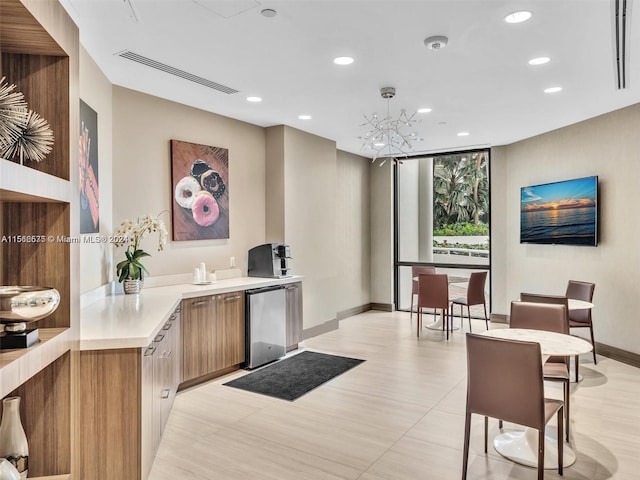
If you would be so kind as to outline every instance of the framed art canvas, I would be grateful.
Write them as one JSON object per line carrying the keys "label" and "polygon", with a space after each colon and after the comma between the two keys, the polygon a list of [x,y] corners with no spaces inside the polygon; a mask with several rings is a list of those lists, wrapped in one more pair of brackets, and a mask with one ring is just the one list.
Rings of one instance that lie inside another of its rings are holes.
{"label": "framed art canvas", "polygon": [[80,233],[99,233],[99,187],[98,164],[98,130],[97,113],[80,99],[80,122],[79,145],[80,211]]}
{"label": "framed art canvas", "polygon": [[171,157],[173,241],[217,239],[229,239],[229,190],[228,149],[175,140],[171,140]]}

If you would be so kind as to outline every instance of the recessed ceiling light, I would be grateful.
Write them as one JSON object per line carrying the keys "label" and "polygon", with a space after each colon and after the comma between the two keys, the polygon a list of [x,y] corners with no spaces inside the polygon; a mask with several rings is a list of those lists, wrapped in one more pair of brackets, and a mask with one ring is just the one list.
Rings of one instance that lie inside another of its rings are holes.
{"label": "recessed ceiling light", "polygon": [[420,108],[416,111],[419,113],[428,113],[432,111],[432,109],[427,107],[423,108]]}
{"label": "recessed ceiling light", "polygon": [[299,119],[304,120],[310,120],[312,118],[311,115],[302,114],[298,116]]}
{"label": "recessed ceiling light", "polygon": [[262,98],[260,97],[254,96],[250,96],[246,98],[247,101],[257,103],[262,101]]}
{"label": "recessed ceiling light", "polygon": [[461,132],[457,133],[457,136],[468,136],[470,135],[469,132]]}
{"label": "recessed ceiling light", "polygon": [[277,13],[276,10],[268,8],[261,10],[261,14],[265,17],[270,18],[275,17]]}
{"label": "recessed ceiling light", "polygon": [[333,60],[335,64],[340,65],[349,65],[353,63],[354,61],[355,60],[351,57],[345,56],[342,57],[338,57]]}
{"label": "recessed ceiling light", "polygon": [[517,11],[509,14],[504,17],[505,21],[513,24],[525,22],[531,18],[532,14],[530,11]]}
{"label": "recessed ceiling light", "polygon": [[548,63],[550,60],[550,58],[548,57],[537,57],[530,60],[528,61],[529,65],[540,65]]}
{"label": "recessed ceiling light", "polygon": [[377,142],[373,144],[376,147],[384,147],[385,145],[386,144],[381,142]]}
{"label": "recessed ceiling light", "polygon": [[545,93],[556,93],[561,91],[563,87],[557,86],[554,87],[550,87],[544,90]]}

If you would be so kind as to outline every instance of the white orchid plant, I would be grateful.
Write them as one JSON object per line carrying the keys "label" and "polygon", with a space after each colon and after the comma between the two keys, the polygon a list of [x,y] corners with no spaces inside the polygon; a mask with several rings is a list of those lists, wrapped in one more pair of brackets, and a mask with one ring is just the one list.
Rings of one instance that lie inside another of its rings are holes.
{"label": "white orchid plant", "polygon": [[117,272],[119,283],[127,279],[138,280],[143,280],[145,273],[149,274],[147,270],[141,262],[142,258],[150,256],[149,254],[140,248],[140,242],[147,234],[158,233],[158,251],[162,251],[167,242],[168,233],[165,224],[156,215],[155,217],[147,214],[137,219],[136,221],[126,220],[122,222],[120,228],[114,232],[115,241],[114,244],[118,247],[127,245],[125,252],[126,259],[116,265]]}

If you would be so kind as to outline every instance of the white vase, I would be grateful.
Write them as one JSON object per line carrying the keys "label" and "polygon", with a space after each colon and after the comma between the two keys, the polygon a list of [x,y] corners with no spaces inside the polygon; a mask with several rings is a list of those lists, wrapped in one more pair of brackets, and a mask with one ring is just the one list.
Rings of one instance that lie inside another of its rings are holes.
{"label": "white vase", "polygon": [[20,413],[20,397],[15,396],[3,398],[3,405],[2,420],[0,424],[0,456],[8,460],[16,469],[20,474],[20,479],[26,479],[28,472],[28,459],[29,453],[26,435],[21,422]]}
{"label": "white vase", "polygon": [[4,458],[0,458],[0,480],[21,480],[21,475],[17,470],[8,460]]}

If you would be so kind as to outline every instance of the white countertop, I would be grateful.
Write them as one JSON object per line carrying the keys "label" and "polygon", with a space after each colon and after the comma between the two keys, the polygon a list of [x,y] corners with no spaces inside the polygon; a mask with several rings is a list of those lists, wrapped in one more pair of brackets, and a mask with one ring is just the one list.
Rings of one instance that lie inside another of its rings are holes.
{"label": "white countertop", "polygon": [[123,294],[109,295],[81,308],[81,321],[80,350],[95,350],[125,348],[145,348],[150,344],[182,299],[219,294],[248,289],[299,282],[302,280],[303,276],[293,276],[285,278],[272,278],[242,277],[222,280],[206,285],[181,284],[161,287],[145,288],[137,295],[127,295]]}

